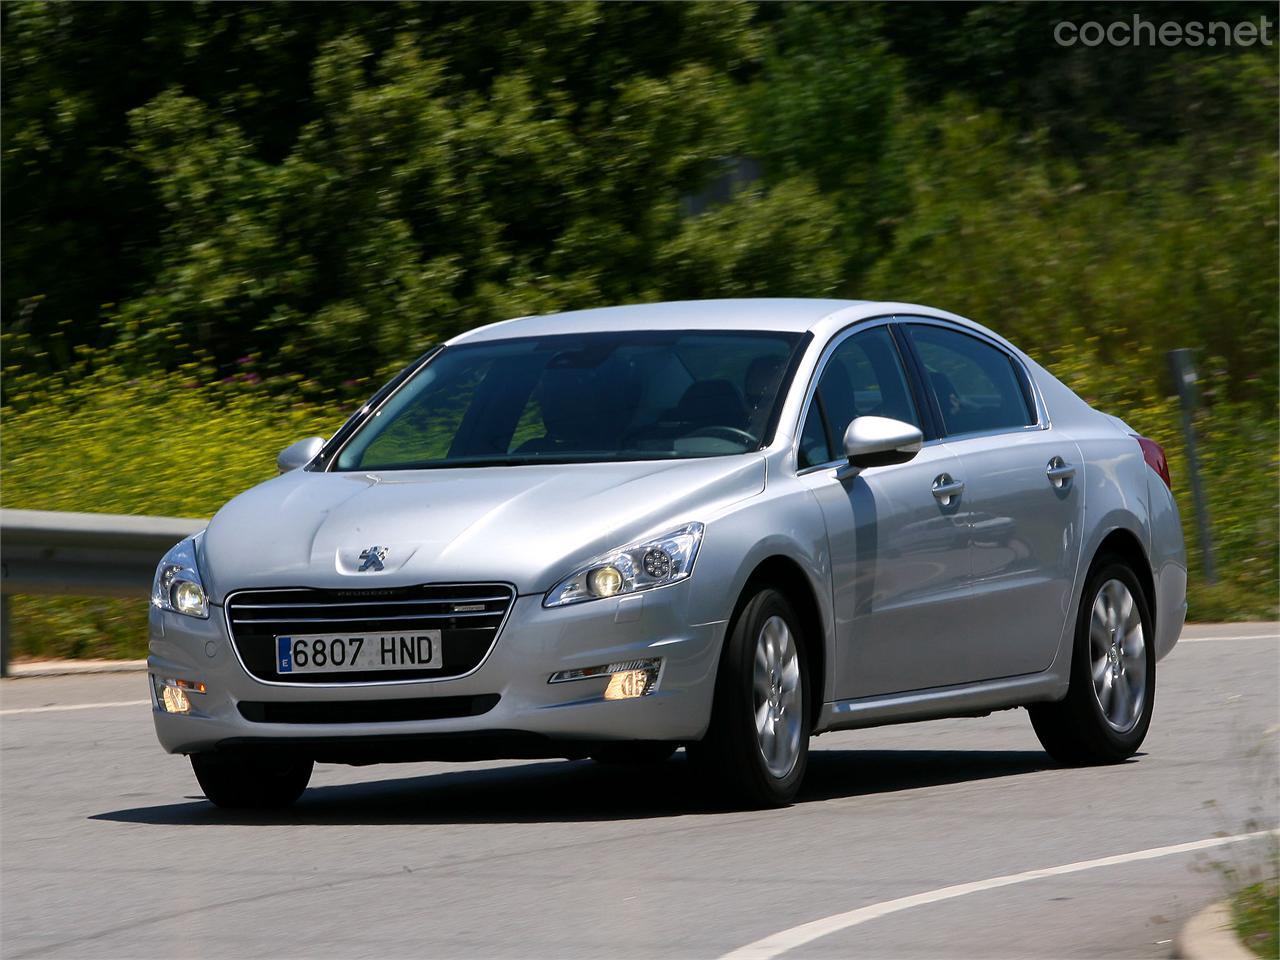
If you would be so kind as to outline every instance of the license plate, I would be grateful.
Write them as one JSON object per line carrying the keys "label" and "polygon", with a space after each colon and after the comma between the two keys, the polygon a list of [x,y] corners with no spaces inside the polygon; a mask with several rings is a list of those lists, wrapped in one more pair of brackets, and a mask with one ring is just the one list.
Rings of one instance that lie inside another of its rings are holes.
{"label": "license plate", "polygon": [[276,636],[277,674],[352,672],[416,669],[438,669],[442,668],[441,633],[438,629],[411,633],[393,634],[337,634]]}

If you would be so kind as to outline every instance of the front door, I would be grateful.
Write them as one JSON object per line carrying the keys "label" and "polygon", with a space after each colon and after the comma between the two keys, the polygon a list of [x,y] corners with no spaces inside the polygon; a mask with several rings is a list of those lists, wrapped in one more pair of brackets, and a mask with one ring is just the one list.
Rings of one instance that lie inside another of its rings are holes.
{"label": "front door", "polygon": [[920,426],[917,397],[909,386],[897,345],[886,325],[856,331],[837,343],[825,363],[802,429],[798,462],[801,479],[811,488],[823,512],[829,540],[837,643],[834,695],[841,700],[926,688],[954,682],[964,673],[970,579],[969,534],[962,493],[945,494],[934,488],[962,480],[961,460],[942,442],[930,442],[908,463],[865,469],[850,477],[841,442],[845,428],[858,415],[886,416]]}

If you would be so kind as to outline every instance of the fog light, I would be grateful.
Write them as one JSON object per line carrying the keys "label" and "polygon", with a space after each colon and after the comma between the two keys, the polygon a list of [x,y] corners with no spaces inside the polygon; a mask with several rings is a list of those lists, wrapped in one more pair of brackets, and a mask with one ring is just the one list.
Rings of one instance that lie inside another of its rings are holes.
{"label": "fog light", "polygon": [[617,700],[635,698],[643,696],[649,692],[657,676],[657,672],[644,669],[637,669],[618,673],[612,674],[604,694],[604,700]]}
{"label": "fog light", "polygon": [[178,687],[164,686],[161,695],[161,702],[165,712],[176,714],[188,714],[191,709],[190,699],[184,690]]}
{"label": "fog light", "polygon": [[548,682],[553,683],[608,677],[609,681],[604,693],[604,699],[609,700],[629,699],[648,695],[656,690],[661,668],[661,658],[610,663],[606,665],[560,671],[551,675]]}
{"label": "fog light", "polygon": [[153,685],[157,705],[167,713],[176,714],[190,714],[192,707],[190,693],[206,694],[205,683],[175,678],[162,678],[153,676]]}

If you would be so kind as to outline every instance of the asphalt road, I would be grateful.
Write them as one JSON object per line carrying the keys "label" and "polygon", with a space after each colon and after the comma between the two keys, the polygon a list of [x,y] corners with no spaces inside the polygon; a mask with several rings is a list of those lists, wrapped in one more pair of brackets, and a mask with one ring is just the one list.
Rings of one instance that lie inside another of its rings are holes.
{"label": "asphalt road", "polygon": [[[1191,628],[1158,670],[1156,715],[1140,757],[1113,768],[1056,769],[1038,747],[1025,712],[827,735],[817,740],[802,800],[787,810],[717,814],[692,805],[681,758],[649,772],[603,768],[588,761],[320,768],[298,806],[281,815],[231,815],[205,803],[185,760],[161,753],[152,730],[141,674],[11,680],[0,683],[0,953],[5,957],[715,957],[779,934],[754,950],[756,956],[820,957],[1166,957],[1179,924],[1225,888],[1211,860],[1249,864],[1269,855],[1266,839],[1089,864],[1096,860],[1279,825],[1280,641],[1275,623]],[[886,913],[875,905],[960,884],[1072,864],[1071,872],[1020,878],[919,897]],[[847,912],[814,940],[794,927]]]}

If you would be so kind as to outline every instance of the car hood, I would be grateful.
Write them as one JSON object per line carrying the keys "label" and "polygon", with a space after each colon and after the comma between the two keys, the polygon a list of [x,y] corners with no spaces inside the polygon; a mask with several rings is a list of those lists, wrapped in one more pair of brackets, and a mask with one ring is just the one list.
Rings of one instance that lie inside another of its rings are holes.
{"label": "car hood", "polygon": [[[230,501],[211,521],[201,544],[200,567],[210,599],[219,605],[232,590],[250,587],[310,586],[315,587],[397,586],[425,582],[510,582],[522,593],[543,592],[598,554],[650,534],[659,534],[688,522],[705,521],[727,505],[762,492],[765,480],[764,456],[748,455],[697,460],[442,469],[375,473],[293,471],[263,483]],[[362,570],[361,552],[375,546],[387,548],[382,570]]]}

